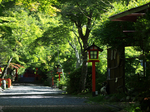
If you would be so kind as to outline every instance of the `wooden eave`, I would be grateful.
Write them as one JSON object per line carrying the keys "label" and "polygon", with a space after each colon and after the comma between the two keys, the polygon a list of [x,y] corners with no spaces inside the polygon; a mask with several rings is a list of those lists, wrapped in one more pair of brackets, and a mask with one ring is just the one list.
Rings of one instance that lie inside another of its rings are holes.
{"label": "wooden eave", "polygon": [[128,10],[117,14],[109,17],[110,20],[113,21],[127,21],[136,22],[137,18],[146,14],[144,13],[148,10],[150,10],[150,3],[147,3],[147,4],[134,8]]}

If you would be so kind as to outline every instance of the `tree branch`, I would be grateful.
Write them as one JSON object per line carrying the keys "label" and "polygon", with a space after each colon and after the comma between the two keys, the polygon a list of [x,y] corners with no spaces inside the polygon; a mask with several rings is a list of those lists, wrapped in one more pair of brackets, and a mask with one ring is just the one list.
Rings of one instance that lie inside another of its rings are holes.
{"label": "tree branch", "polygon": [[109,1],[106,1],[110,3],[108,4],[102,0],[99,0],[106,5],[113,7]]}
{"label": "tree branch", "polygon": [[74,24],[73,27],[73,31],[78,40],[79,44],[80,44],[81,52],[83,50],[82,45],[80,39],[80,38],[76,33],[74,30]]}
{"label": "tree branch", "polygon": [[88,18],[89,19],[93,19],[91,18],[85,14],[83,10],[81,8],[78,2],[77,3],[78,7],[82,14]]}
{"label": "tree branch", "polygon": [[11,57],[8,62],[7,65],[4,70],[2,74],[2,77],[0,78],[4,79],[7,74],[7,70],[11,61],[12,61],[13,57]]}
{"label": "tree branch", "polygon": [[[91,30],[91,21],[93,20],[89,19],[88,20],[86,30],[86,32],[85,37],[89,37],[89,34]],[[89,17],[92,18],[93,13],[92,13],[91,9],[90,12]]]}

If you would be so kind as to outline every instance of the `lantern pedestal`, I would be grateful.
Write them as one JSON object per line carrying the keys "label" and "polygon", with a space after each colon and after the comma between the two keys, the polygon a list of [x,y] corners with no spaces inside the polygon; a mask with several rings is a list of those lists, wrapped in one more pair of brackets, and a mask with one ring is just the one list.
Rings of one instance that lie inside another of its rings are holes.
{"label": "lantern pedestal", "polygon": [[52,88],[54,85],[54,77],[52,77]]}
{"label": "lantern pedestal", "polygon": [[16,69],[16,81],[18,81],[18,69]]}
{"label": "lantern pedestal", "polygon": [[99,62],[99,57],[98,59],[99,54],[98,56],[100,50],[102,53],[103,49],[101,49],[93,43],[94,44],[90,46],[86,49],[84,50],[87,50],[89,55],[89,59],[88,62],[92,62],[92,96],[96,96],[97,95],[95,90],[96,90],[95,84],[96,86],[95,77],[95,62]]}
{"label": "lantern pedestal", "polygon": [[89,59],[88,62],[92,62],[92,96],[96,96],[97,95],[95,91],[96,91],[96,79],[95,81],[96,77],[95,74],[96,76],[95,67],[95,62],[100,62],[98,59],[96,60],[97,59],[93,60]]}
{"label": "lantern pedestal", "polygon": [[60,80],[60,74],[62,73],[59,73],[59,82]]}
{"label": "lantern pedestal", "polygon": [[60,68],[60,65],[57,65],[57,74],[59,74],[59,83],[60,81],[60,75],[62,72],[62,68]]}
{"label": "lantern pedestal", "polygon": [[95,62],[92,62],[92,95],[95,96]]}
{"label": "lantern pedestal", "polygon": [[63,72],[57,72],[58,75],[59,73],[59,82],[60,80],[60,74]]}

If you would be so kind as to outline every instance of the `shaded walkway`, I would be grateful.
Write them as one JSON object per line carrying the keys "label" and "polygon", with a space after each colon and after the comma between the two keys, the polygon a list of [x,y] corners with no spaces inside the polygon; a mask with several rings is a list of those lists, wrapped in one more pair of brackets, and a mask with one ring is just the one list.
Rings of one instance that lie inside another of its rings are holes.
{"label": "shaded walkway", "polygon": [[54,88],[56,89],[51,88],[51,87],[34,84],[26,83],[16,83],[15,85],[14,83],[12,89],[6,89],[6,90],[1,92],[0,95],[1,96],[10,96],[21,95],[19,96],[23,95],[21,96],[30,95],[48,95],[61,94],[65,92],[66,91],[61,91],[61,90]]}
{"label": "shaded walkway", "polygon": [[28,84],[23,83],[25,84],[15,84],[12,89],[9,89],[1,92],[0,95],[0,112],[42,112],[118,112],[115,110],[113,111],[114,107],[113,109],[108,106],[104,105],[90,104],[86,103],[88,99],[84,98],[74,97],[62,94],[62,93],[65,92],[58,89],[44,86],[40,85]]}

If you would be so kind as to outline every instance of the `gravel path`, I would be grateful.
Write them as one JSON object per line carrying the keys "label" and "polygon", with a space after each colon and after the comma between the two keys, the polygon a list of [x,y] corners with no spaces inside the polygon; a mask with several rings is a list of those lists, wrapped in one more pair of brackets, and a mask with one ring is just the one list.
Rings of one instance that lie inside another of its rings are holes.
{"label": "gravel path", "polygon": [[112,112],[112,109],[107,106],[95,105],[93,105],[86,103],[88,99],[84,98],[74,97],[62,94],[65,92],[58,89],[52,89],[54,88],[39,85],[27,84],[17,85],[15,84],[12,89],[8,89],[0,93],[0,112],[42,112],[84,112]]}

